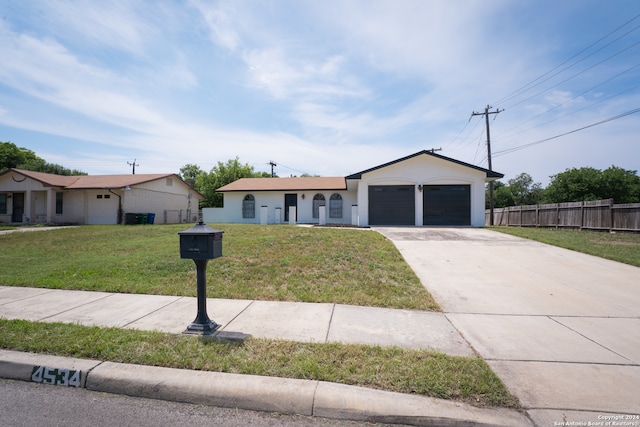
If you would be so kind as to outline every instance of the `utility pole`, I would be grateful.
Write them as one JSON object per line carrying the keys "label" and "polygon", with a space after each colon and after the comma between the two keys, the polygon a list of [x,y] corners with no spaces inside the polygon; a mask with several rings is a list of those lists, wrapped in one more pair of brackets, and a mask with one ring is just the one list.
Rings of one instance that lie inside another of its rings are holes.
{"label": "utility pole", "polygon": [[[493,107],[487,105],[483,113],[472,112],[471,117],[476,116],[485,116],[486,131],[487,139],[487,143],[488,169],[492,172],[492,162],[491,151],[490,138],[489,115],[492,114],[497,114],[505,110],[496,109],[495,111],[488,111]],[[494,182],[493,180],[489,182],[489,197],[490,213],[489,224],[493,226],[494,224]]]}
{"label": "utility pole", "polygon": [[272,160],[268,163],[271,167],[271,177],[275,177],[274,168],[278,165],[273,161]]}
{"label": "utility pole", "polygon": [[136,159],[134,159],[133,163],[129,162],[127,162],[128,165],[133,167],[132,174],[135,174],[135,167],[140,165],[138,164],[136,164]]}
{"label": "utility pole", "polygon": [[430,150],[426,150],[428,151],[432,153],[432,154],[436,152],[437,151],[442,151],[442,148],[431,148]]}

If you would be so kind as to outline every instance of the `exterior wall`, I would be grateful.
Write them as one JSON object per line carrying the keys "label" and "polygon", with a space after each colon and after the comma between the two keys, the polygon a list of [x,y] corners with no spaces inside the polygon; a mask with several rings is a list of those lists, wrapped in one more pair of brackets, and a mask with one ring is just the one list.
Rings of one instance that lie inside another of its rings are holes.
{"label": "exterior wall", "polygon": [[[123,219],[125,213],[155,213],[155,223],[172,223],[196,221],[198,212],[198,195],[192,188],[176,177],[161,179],[131,187],[131,190],[115,190],[111,192],[107,189],[70,190],[46,187],[40,182],[18,174],[9,173],[0,178],[0,192],[7,195],[7,214],[0,214],[0,223],[11,223],[13,210],[13,193],[24,193],[24,212],[21,222],[30,223],[117,224],[119,200],[122,199]],[[63,195],[62,214],[56,214],[56,195],[60,191]],[[12,179],[14,175],[20,179],[19,183]]]}
{"label": "exterior wall", "polygon": [[[260,224],[260,211],[262,206],[267,206],[267,224],[284,223],[285,213],[285,194],[297,194],[297,223],[310,224],[319,224],[319,218],[313,218],[313,199],[316,194],[323,194],[326,202],[326,224],[352,224],[351,207],[356,201],[356,191],[311,190],[313,191],[294,191],[230,192],[224,193],[224,208],[203,208],[203,221],[209,223],[243,223]],[[342,197],[342,218],[331,218],[329,212],[330,196],[337,193]],[[253,195],[255,199],[255,218],[242,218],[242,204],[244,197],[249,194]],[[277,217],[277,208],[280,208],[280,218]]]}
{"label": "exterior wall", "polygon": [[359,216],[358,226],[369,226],[368,189],[370,185],[415,185],[415,226],[423,226],[423,200],[422,193],[418,189],[418,185],[457,184],[470,185],[471,193],[471,225],[477,227],[484,226],[485,189],[484,185],[486,176],[484,172],[426,155],[420,155],[392,165],[363,174],[358,186],[357,195],[357,201]]}
{"label": "exterior wall", "polygon": [[197,222],[198,208],[198,199],[194,190],[182,181],[175,177],[169,177],[130,187],[130,190],[118,190],[117,192],[122,195],[123,215],[127,213],[155,213],[155,224],[167,223]]}
{"label": "exterior wall", "polygon": [[[0,181],[0,193],[6,194],[7,198],[6,214],[0,214],[0,223],[11,223],[14,204],[14,193],[24,193],[24,210],[21,222],[28,223],[37,223],[54,222],[53,216],[55,213],[55,190],[45,186],[38,181],[16,174],[10,173],[3,176]],[[12,176],[16,177],[20,182],[15,181]]]}

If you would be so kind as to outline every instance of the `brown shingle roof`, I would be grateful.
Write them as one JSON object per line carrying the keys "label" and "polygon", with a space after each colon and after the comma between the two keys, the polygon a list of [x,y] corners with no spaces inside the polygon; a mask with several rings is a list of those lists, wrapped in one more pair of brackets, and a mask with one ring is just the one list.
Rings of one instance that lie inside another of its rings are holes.
{"label": "brown shingle roof", "polygon": [[291,191],[314,190],[346,190],[346,182],[344,177],[297,177],[293,178],[242,178],[215,190],[221,192],[246,191]]}
{"label": "brown shingle roof", "polygon": [[168,177],[174,176],[180,179],[176,174],[147,174],[101,175],[88,175],[66,176],[11,168],[11,170],[38,181],[47,186],[59,187],[63,187],[67,189],[93,189],[122,188],[133,185],[140,184]]}
{"label": "brown shingle roof", "polygon": [[104,175],[82,176],[71,185],[66,188],[70,189],[80,189],[103,188],[122,188],[134,185],[174,176],[174,174],[129,174],[125,175]]}

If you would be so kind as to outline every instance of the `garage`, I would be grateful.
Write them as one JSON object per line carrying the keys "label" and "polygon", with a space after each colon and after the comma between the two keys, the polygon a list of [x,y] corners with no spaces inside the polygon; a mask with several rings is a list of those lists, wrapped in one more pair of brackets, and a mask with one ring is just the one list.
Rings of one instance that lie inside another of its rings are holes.
{"label": "garage", "polygon": [[415,225],[415,185],[378,185],[376,186],[369,186],[369,225]]}
{"label": "garage", "polygon": [[471,225],[471,196],[470,185],[429,185],[423,187],[423,225],[466,226]]}

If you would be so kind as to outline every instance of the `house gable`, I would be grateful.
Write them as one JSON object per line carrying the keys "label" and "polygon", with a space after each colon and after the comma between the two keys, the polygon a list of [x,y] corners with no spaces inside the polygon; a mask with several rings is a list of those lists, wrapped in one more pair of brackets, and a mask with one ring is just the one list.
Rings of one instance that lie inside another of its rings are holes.
{"label": "house gable", "polygon": [[437,154],[428,150],[423,150],[413,154],[387,163],[377,166],[368,169],[348,176],[344,179],[351,180],[357,180],[362,178],[362,175],[395,165],[417,157],[423,155],[431,156],[438,159],[465,167],[480,171],[486,174],[487,180],[500,179],[505,175],[481,167],[469,164],[461,161]]}

